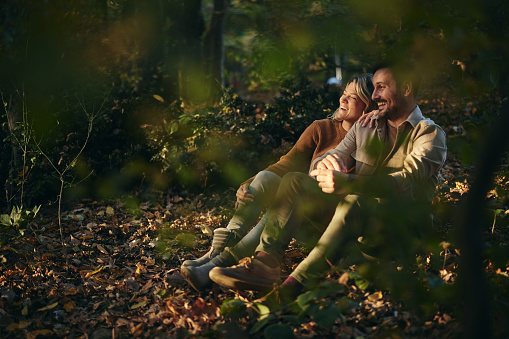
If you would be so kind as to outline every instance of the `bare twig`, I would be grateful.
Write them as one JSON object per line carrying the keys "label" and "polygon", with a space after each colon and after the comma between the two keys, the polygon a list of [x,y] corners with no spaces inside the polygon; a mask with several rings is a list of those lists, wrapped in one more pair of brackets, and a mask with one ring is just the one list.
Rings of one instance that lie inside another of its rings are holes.
{"label": "bare twig", "polygon": [[40,143],[36,143],[37,148],[41,153],[48,161],[59,176],[60,184],[60,188],[58,196],[58,221],[60,233],[61,241],[62,245],[64,249],[64,254],[66,262],[66,267],[69,266],[66,243],[65,244],[61,218],[61,207],[63,191],[65,183],[65,174],[74,166],[86,147],[90,137],[93,127],[93,122],[96,117],[100,114],[104,105],[104,101],[97,114],[89,114],[81,100],[78,100],[84,112],[88,118],[88,125],[87,134],[84,143],[81,147],[79,151],[73,159],[63,170],[59,170],[57,166],[53,163],[48,155],[42,151],[40,147]]}

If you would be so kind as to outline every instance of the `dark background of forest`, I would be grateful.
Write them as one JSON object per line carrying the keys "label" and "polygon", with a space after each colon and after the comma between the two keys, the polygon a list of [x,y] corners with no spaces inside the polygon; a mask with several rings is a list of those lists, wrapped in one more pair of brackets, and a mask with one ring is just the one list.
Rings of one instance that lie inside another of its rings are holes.
{"label": "dark background of forest", "polygon": [[[439,123],[448,134],[449,157],[435,203],[439,223],[447,229],[447,245],[442,244],[443,250],[460,256],[453,300],[462,300],[460,314],[465,336],[484,337],[508,332],[508,324],[499,317],[508,311],[507,252],[508,205],[507,148],[508,105],[509,7],[505,1],[422,1],[418,3],[400,0],[377,2],[365,0],[340,1],[172,0],[65,1],[5,0],[0,5],[0,93],[2,101],[0,143],[0,212],[11,217],[2,219],[2,245],[4,249],[24,237],[19,228],[40,210],[61,212],[84,200],[101,201],[119,198],[130,211],[139,210],[146,200],[155,202],[165,194],[175,196],[212,195],[230,190],[287,152],[310,122],[327,117],[337,108],[341,85],[326,83],[340,72],[343,79],[368,70],[381,59],[414,58],[417,72],[426,77],[418,102],[425,115]],[[431,304],[445,295],[449,284],[444,284],[428,297]]]}

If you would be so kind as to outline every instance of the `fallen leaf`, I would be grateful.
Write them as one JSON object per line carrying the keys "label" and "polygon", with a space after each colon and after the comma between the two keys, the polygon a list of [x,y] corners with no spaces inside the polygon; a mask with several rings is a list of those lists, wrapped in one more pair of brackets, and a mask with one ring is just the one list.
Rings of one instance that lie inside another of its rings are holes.
{"label": "fallen leaf", "polygon": [[142,301],[130,307],[132,310],[136,309],[140,307],[142,307],[148,303],[148,300],[143,300],[145,301]]}
{"label": "fallen leaf", "polygon": [[58,304],[58,302],[56,302],[52,304],[42,308],[38,309],[37,311],[42,311],[49,310],[55,308]]}
{"label": "fallen leaf", "polygon": [[70,312],[76,305],[77,304],[73,301],[70,301],[66,303],[63,307],[66,312]]}
{"label": "fallen leaf", "polygon": [[348,272],[344,272],[340,277],[338,280],[339,284],[341,284],[346,286],[349,284],[347,284],[349,279],[349,275]]}
{"label": "fallen leaf", "polygon": [[39,329],[41,330],[37,330],[30,332],[27,333],[27,339],[35,339],[38,335],[47,336],[54,334],[52,333],[54,332],[48,329]]}
{"label": "fallen leaf", "polygon": [[106,214],[111,215],[115,214],[114,213],[114,209],[110,206],[109,205],[106,209]]}
{"label": "fallen leaf", "polygon": [[103,253],[107,255],[109,255],[109,254],[105,248],[99,244],[96,244],[97,249]]}
{"label": "fallen leaf", "polygon": [[100,266],[99,268],[91,272],[88,272],[85,276],[85,278],[89,278],[89,277],[98,273],[102,270],[104,266]]}
{"label": "fallen leaf", "polygon": [[28,327],[31,323],[30,321],[22,320],[18,323],[13,323],[8,326],[7,325],[7,330],[10,331],[12,331],[20,329],[24,329]]}
{"label": "fallen leaf", "polygon": [[164,102],[164,99],[159,95],[155,94],[153,95],[154,99],[155,99],[161,102]]}
{"label": "fallen leaf", "polygon": [[382,292],[378,291],[379,292],[376,292],[368,296],[368,300],[371,301],[376,301],[382,299],[383,295],[382,296]]}

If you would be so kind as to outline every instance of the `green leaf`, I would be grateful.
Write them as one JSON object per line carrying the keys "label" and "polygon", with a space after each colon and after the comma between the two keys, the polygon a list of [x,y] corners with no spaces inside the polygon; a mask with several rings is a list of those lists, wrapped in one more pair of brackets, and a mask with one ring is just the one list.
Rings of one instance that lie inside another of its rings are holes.
{"label": "green leaf", "polygon": [[312,316],[318,325],[323,328],[328,328],[332,326],[336,320],[342,316],[342,315],[338,308],[333,304],[327,305],[321,305],[322,307]]}
{"label": "green leaf", "polygon": [[230,299],[224,301],[221,306],[221,313],[228,316],[241,313],[241,312],[245,311],[246,307],[246,303],[238,299]]}
{"label": "green leaf", "polygon": [[0,214],[0,224],[7,226],[12,226],[10,215],[6,214],[2,214],[1,216]]}
{"label": "green leaf", "polygon": [[341,313],[345,313],[355,308],[357,308],[361,305],[359,303],[347,297],[344,296],[338,300],[337,305],[338,308]]}
{"label": "green leaf", "polygon": [[276,316],[272,314],[269,314],[268,316],[260,320],[251,328],[250,333],[251,334],[257,333],[259,331],[267,325],[276,318]]}
{"label": "green leaf", "polygon": [[266,306],[262,304],[258,303],[254,303],[253,305],[253,309],[254,309],[260,314],[260,318],[258,319],[262,320],[267,317],[270,313],[270,309]]}

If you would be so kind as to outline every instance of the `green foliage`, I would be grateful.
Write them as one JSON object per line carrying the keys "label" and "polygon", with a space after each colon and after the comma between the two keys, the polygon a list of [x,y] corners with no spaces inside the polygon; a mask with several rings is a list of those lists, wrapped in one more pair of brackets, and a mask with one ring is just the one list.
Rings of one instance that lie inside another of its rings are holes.
{"label": "green foliage", "polygon": [[344,314],[354,309],[359,307],[359,304],[346,296],[345,290],[345,286],[336,282],[328,281],[324,281],[311,290],[300,295],[294,301],[288,300],[281,301],[282,304],[269,298],[263,302],[246,302],[239,299],[229,299],[224,301],[221,307],[221,311],[224,315],[237,318],[248,314],[255,315],[252,319],[252,325],[250,329],[250,334],[256,334],[263,330],[264,337],[274,337],[293,338],[293,333],[292,328],[297,327],[306,322],[313,321],[323,330],[329,330],[338,319],[342,319]]}
{"label": "green foliage", "polygon": [[186,249],[191,249],[196,247],[197,238],[195,234],[188,232],[184,232],[180,230],[165,226],[161,228],[156,245],[157,250],[160,254],[163,260],[171,260],[177,255],[179,250]]}
{"label": "green foliage", "polygon": [[14,206],[10,214],[0,214],[0,230],[2,230],[2,237],[0,240],[2,244],[9,239],[5,236],[8,235],[5,231],[14,230],[18,232],[18,235],[23,236],[25,232],[30,221],[34,219],[39,211],[41,206],[39,205],[30,210],[25,209],[21,206]]}
{"label": "green foliage", "polygon": [[154,153],[153,160],[162,163],[163,169],[178,182],[189,187],[210,183],[236,185],[274,161],[286,152],[310,123],[317,119],[323,119],[335,109],[338,90],[327,88],[314,88],[303,78],[299,83],[288,83],[272,105],[247,103],[229,89],[224,92],[220,105],[207,108],[197,108],[188,112],[180,102],[173,103],[162,113],[161,124],[147,125],[143,127],[147,133],[147,142]]}

